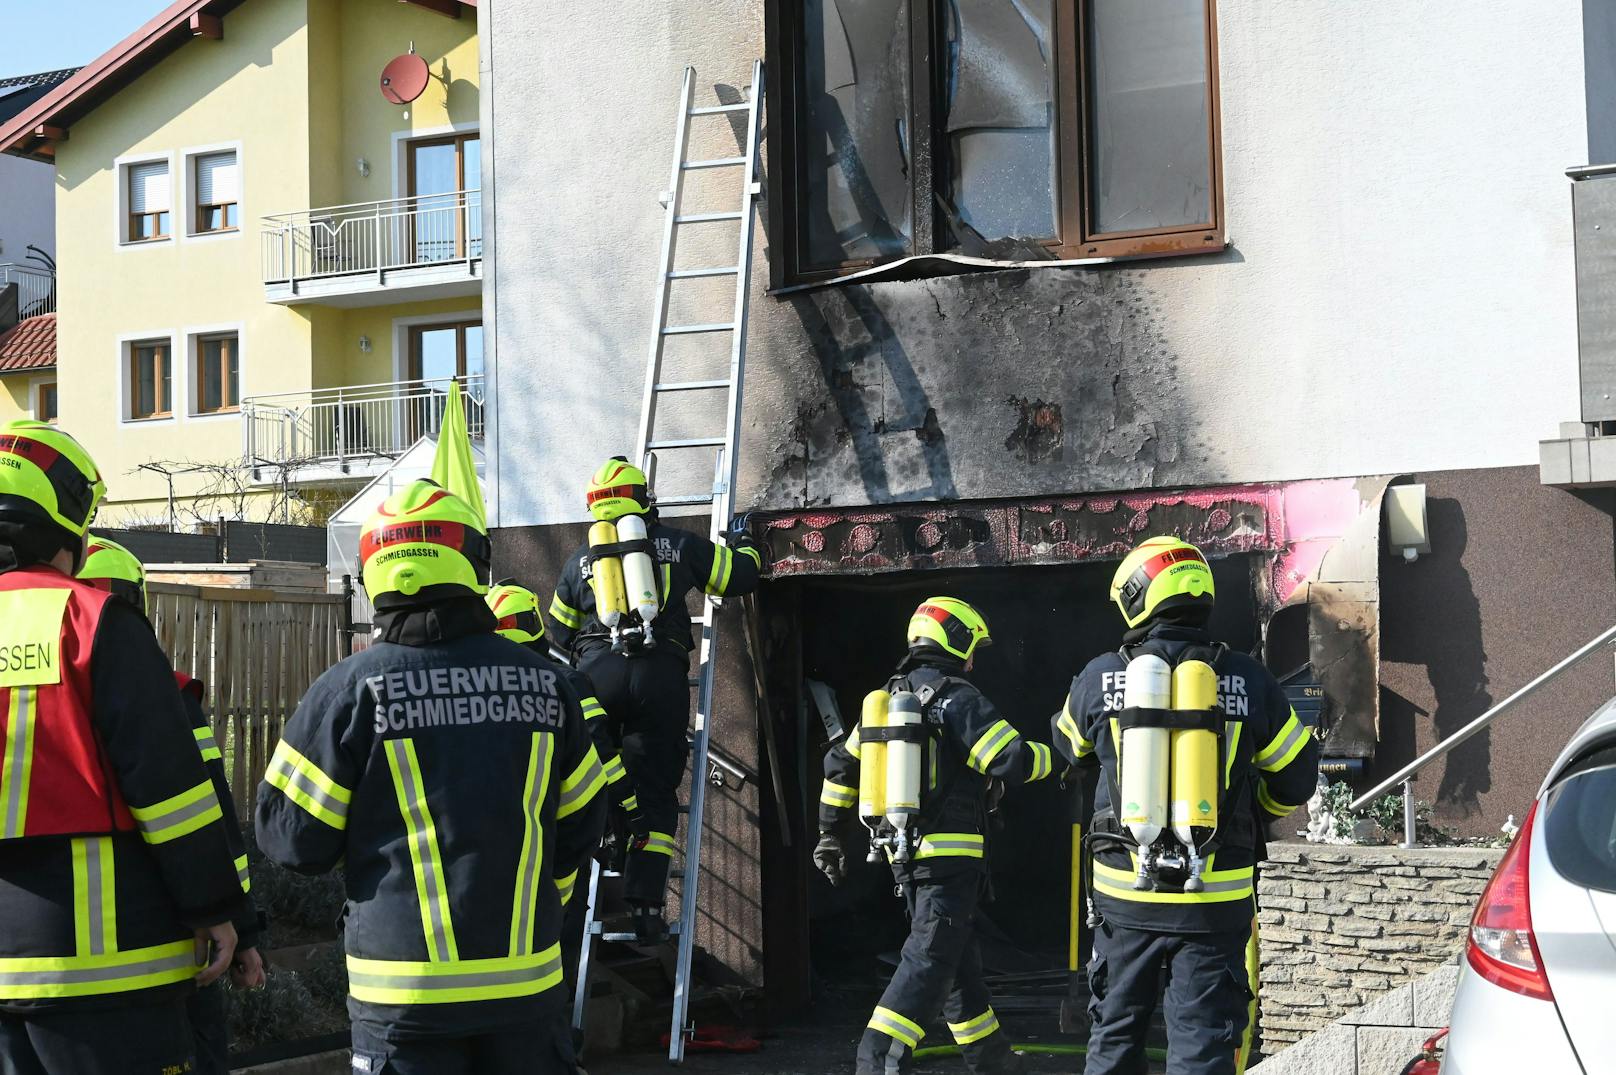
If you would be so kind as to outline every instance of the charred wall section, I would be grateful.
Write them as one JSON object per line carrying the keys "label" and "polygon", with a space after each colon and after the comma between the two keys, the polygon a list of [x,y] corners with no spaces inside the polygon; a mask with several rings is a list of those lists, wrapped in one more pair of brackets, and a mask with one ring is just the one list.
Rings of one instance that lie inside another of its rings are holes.
{"label": "charred wall section", "polygon": [[[1410,564],[1386,556],[1381,565],[1381,741],[1373,773],[1384,776],[1449,735],[1616,621],[1612,520],[1616,491],[1575,495],[1540,485],[1535,467],[1417,474],[1427,484],[1431,553]],[[1415,783],[1416,796],[1435,804],[1438,822],[1469,834],[1494,834],[1509,813],[1521,820],[1546,770],[1576,727],[1613,693],[1610,660],[1594,658],[1568,674],[1424,772]]]}
{"label": "charred wall section", "polygon": [[1146,271],[1120,268],[1087,271],[1015,270],[915,281],[846,286],[758,302],[754,307],[755,339],[751,346],[742,500],[754,507],[772,509],[1146,488],[1217,480],[1176,377],[1177,357],[1167,339],[1165,298],[1145,285]]}

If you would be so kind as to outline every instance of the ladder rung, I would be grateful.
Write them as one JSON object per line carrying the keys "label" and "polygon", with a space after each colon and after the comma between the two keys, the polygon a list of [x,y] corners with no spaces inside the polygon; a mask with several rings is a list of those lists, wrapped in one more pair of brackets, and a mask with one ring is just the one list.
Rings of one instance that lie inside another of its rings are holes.
{"label": "ladder rung", "polygon": [[689,214],[675,218],[675,224],[685,224],[735,220],[740,220],[742,216],[741,211],[716,212]]}
{"label": "ladder rung", "polygon": [[696,170],[722,167],[739,166],[746,162],[746,157],[727,157],[683,162],[681,167],[686,170]]}
{"label": "ladder rung", "polygon": [[625,943],[636,943],[639,939],[637,934],[632,932],[611,933],[601,932],[598,934],[602,940],[610,942]]}
{"label": "ladder rung", "polygon": [[686,279],[734,275],[739,271],[737,266],[723,266],[692,269],[675,270],[668,273],[668,279]]}
{"label": "ladder rung", "polygon": [[750,100],[738,103],[715,106],[704,106],[691,109],[688,115],[697,116],[729,113],[748,110],[750,106]]}
{"label": "ladder rung", "polygon": [[658,495],[656,501],[659,506],[690,506],[704,504],[710,504],[714,498],[710,492],[705,494],[689,494],[674,496],[666,496]]}
{"label": "ladder rung", "polygon": [[[647,445],[648,450],[676,449],[702,447],[717,447],[725,445],[726,441],[721,437],[715,438],[701,438],[653,442]],[[665,504],[681,501],[685,498],[674,498],[668,499],[658,498],[658,503]],[[696,502],[704,502],[712,499],[711,494],[699,498]]]}
{"label": "ladder rung", "polygon": [[731,381],[727,379],[714,379],[710,380],[699,380],[683,382],[669,382],[657,383],[654,389],[658,392],[674,392],[717,389],[730,387]]}
{"label": "ladder rung", "polygon": [[697,324],[670,326],[662,330],[664,335],[708,333],[731,331],[734,327],[734,323],[705,323]]}

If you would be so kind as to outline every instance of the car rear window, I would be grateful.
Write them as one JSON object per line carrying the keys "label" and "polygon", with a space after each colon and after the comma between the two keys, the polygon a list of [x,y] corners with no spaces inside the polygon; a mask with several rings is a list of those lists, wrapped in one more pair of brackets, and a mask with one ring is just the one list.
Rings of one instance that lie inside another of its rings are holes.
{"label": "car rear window", "polygon": [[1605,748],[1573,765],[1544,798],[1542,821],[1546,845],[1553,867],[1566,879],[1583,887],[1616,893],[1616,748]]}

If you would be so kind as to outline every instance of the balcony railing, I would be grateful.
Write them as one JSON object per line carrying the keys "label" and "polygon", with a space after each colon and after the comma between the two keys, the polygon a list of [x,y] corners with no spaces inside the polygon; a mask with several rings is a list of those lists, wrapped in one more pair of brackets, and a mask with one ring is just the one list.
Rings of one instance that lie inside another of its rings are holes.
{"label": "balcony railing", "polygon": [[324,208],[264,217],[262,235],[262,267],[265,286],[283,286],[295,294],[300,282],[350,276],[372,276],[380,285],[390,272],[427,266],[466,265],[469,274],[482,259],[481,190],[466,191]]}
{"label": "balcony railing", "polygon": [[11,283],[18,284],[18,306],[19,318],[23,319],[56,312],[56,278],[54,273],[45,268],[13,263],[0,264],[0,289]]}
{"label": "balcony railing", "polygon": [[[412,381],[313,390],[308,392],[246,397],[241,404],[245,460],[250,467],[270,468],[294,481],[305,469],[317,472],[367,470],[403,454],[424,435],[436,435],[440,427],[447,397],[448,380]],[[463,387],[466,419],[472,437],[479,440],[483,434],[485,395],[482,375],[458,379]]]}

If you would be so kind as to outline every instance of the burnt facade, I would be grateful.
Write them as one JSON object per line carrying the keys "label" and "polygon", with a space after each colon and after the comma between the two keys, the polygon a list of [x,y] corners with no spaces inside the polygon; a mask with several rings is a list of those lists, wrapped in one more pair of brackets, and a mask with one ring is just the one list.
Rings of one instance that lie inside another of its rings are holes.
{"label": "burnt facade", "polygon": [[[1213,4],[1216,240],[1170,250],[1021,242],[946,250],[954,201],[907,234],[889,227],[864,264],[804,275],[782,253],[801,248],[799,157],[819,141],[779,142],[813,117],[772,112],[749,318],[739,497],[776,564],[757,599],[722,616],[723,693],[713,742],[750,775],[711,799],[702,943],[782,1003],[801,997],[809,978],[807,917],[848,911],[807,872],[819,759],[827,733],[808,681],[826,684],[844,716],[901,652],[902,613],[933,590],[980,600],[1004,649],[986,664],[984,687],[1024,733],[1040,734],[1078,666],[1121,638],[1103,586],[1124,550],[1150,534],[1176,533],[1216,559],[1224,635],[1286,674],[1305,666],[1329,703],[1329,751],[1373,779],[1456,729],[1616,618],[1616,540],[1611,493],[1569,493],[1537,484],[1535,444],[1578,406],[1571,236],[1561,169],[1586,155],[1591,119],[1581,19],[1508,0],[1484,0],[1483,11],[1410,19],[1382,4],[1354,11]],[[851,58],[828,91],[839,100],[887,67],[860,65],[873,12],[903,7],[779,0],[645,6],[617,13],[609,40],[589,31],[593,8],[483,0],[494,133],[484,195],[499,210],[488,314],[496,569],[547,590],[561,559],[584,535],[582,483],[602,458],[632,446],[640,401],[677,86],[684,64],[697,67],[698,105],[738,101],[755,57],[802,102],[806,77],[781,58],[782,42],[837,10]],[[1415,790],[1458,832],[1487,833],[1524,808],[1565,735],[1610,692],[1610,669],[1593,662],[1419,779]],[[1424,484],[1431,551],[1410,563],[1388,549],[1382,507],[1390,485]],[[1043,887],[1050,840],[1035,801],[999,873]],[[1469,221],[1485,215],[1527,223],[1509,272],[1477,250]],[[1015,4],[1025,21],[993,34],[1061,34],[1095,4]],[[1471,55],[1450,95],[1434,102],[1409,56]],[[691,157],[732,157],[741,143],[738,120],[692,128]],[[1056,139],[1055,193],[1088,213],[1094,176],[1059,164],[1074,143]],[[700,321],[731,297],[728,283],[678,294],[669,323]],[[678,266],[721,266],[734,257],[733,232],[686,241]],[[734,178],[706,177],[686,191],[691,212],[732,204]],[[1451,162],[1511,145],[1485,183],[1454,180]],[[887,224],[924,177],[876,183]],[[691,346],[671,359],[684,376],[710,376],[718,356]],[[1064,45],[1017,56],[1052,63],[1057,116],[1067,79]],[[928,8],[944,21],[1000,11],[960,0]],[[608,86],[591,124],[578,119],[578,88]],[[703,475],[665,459],[662,481],[691,489]],[[1025,130],[1039,111],[975,112]],[[865,242],[844,217],[854,203],[831,205],[846,244]]]}

